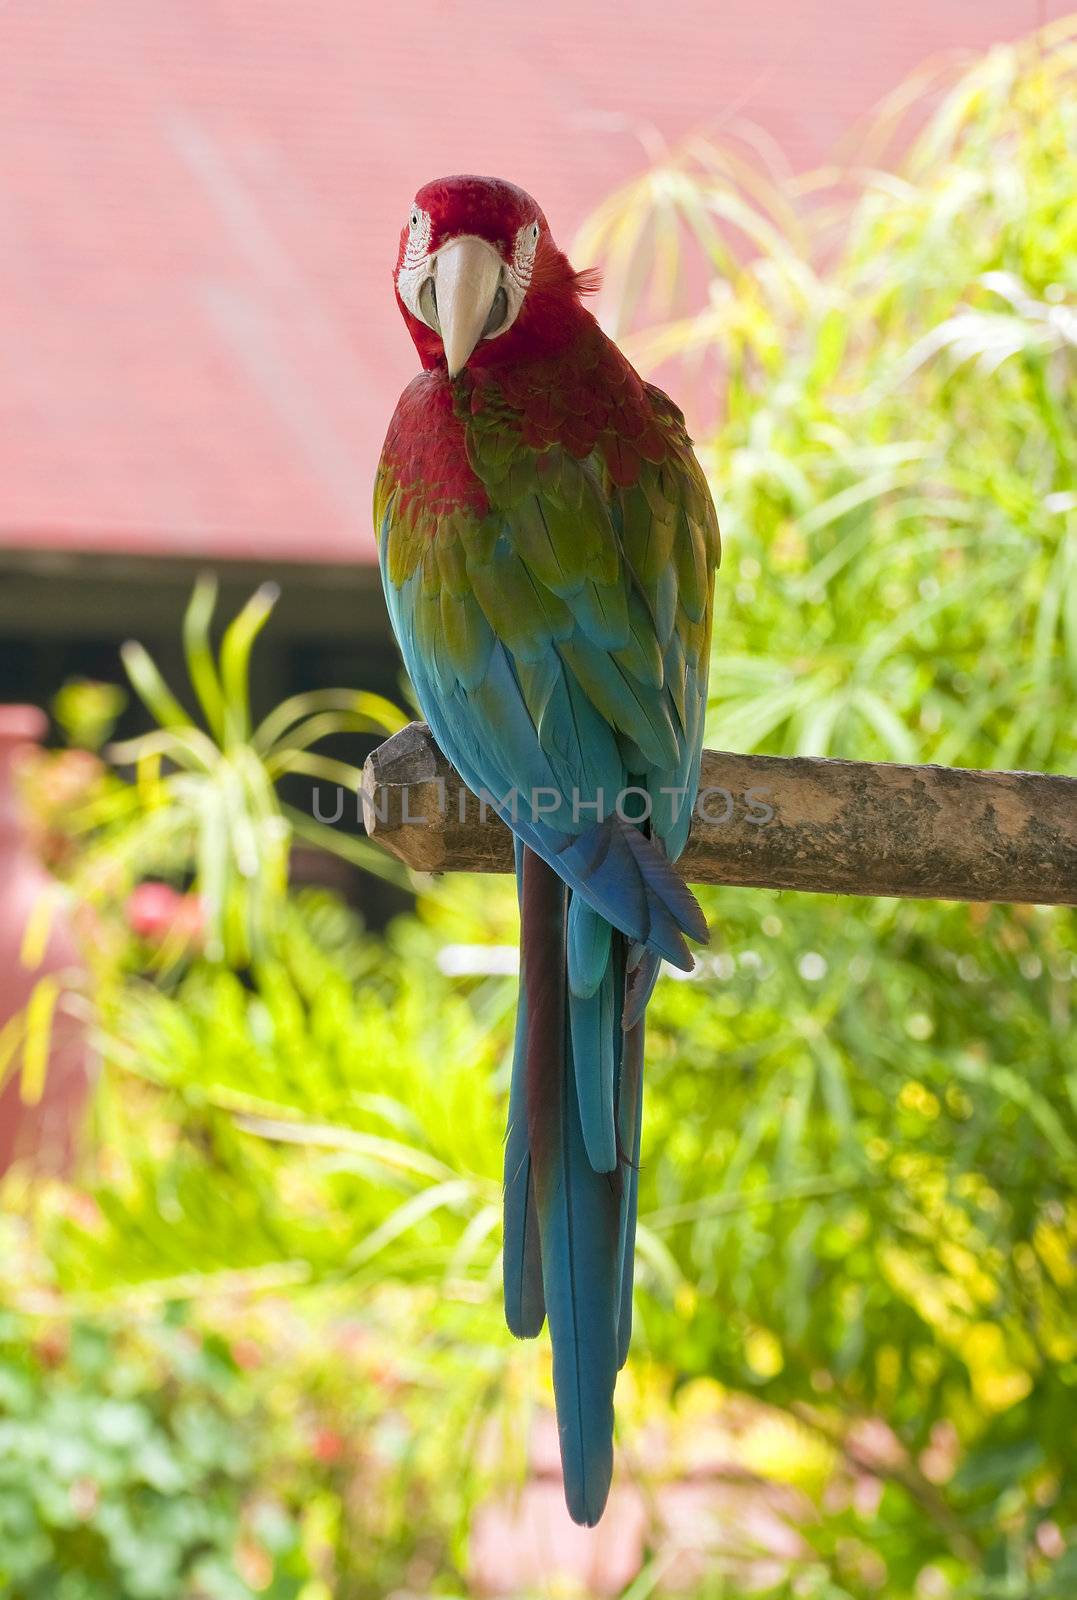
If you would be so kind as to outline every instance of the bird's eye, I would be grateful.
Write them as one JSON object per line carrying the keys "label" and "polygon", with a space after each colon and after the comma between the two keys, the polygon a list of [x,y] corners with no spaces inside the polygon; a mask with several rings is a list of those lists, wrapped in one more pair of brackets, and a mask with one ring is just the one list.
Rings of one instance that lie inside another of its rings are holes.
{"label": "bird's eye", "polygon": [[428,325],[435,331],[440,332],[437,304],[435,279],[431,276],[425,279],[419,291],[418,304],[421,315]]}
{"label": "bird's eye", "polygon": [[533,241],[537,242],[539,235],[539,226],[537,221],[532,224],[531,233]]}
{"label": "bird's eye", "polygon": [[410,216],[409,222],[409,226],[413,231],[418,227],[419,221],[419,215],[417,210],[413,209]]}
{"label": "bird's eye", "polygon": [[508,313],[508,301],[504,287],[499,287],[496,292],[485,324],[482,331],[482,338],[492,337],[502,326]]}

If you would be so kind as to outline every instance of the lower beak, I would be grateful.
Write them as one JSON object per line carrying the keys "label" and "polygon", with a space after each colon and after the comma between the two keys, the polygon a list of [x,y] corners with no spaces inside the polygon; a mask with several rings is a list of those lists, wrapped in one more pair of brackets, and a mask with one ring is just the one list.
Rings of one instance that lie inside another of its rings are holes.
{"label": "lower beak", "polygon": [[502,261],[496,249],[484,240],[473,236],[464,236],[450,241],[437,252],[436,281],[437,311],[449,377],[454,379],[466,364],[482,335],[501,279]]}

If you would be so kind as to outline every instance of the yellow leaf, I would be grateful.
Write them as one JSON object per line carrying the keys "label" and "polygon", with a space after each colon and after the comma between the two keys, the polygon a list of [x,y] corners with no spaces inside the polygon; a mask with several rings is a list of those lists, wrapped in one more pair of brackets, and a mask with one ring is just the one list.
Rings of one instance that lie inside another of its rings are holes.
{"label": "yellow leaf", "polygon": [[44,959],[53,922],[58,896],[56,890],[50,889],[38,895],[33,905],[24,930],[20,950],[20,961],[25,968],[36,969]]}
{"label": "yellow leaf", "polygon": [[25,1033],[25,1013],[21,1011],[10,1018],[0,1031],[0,1086],[5,1080],[8,1068],[16,1056]]}
{"label": "yellow leaf", "polygon": [[54,1012],[59,993],[59,984],[56,978],[50,975],[41,979],[34,988],[26,1009],[25,1035],[20,1091],[22,1102],[28,1106],[38,1105],[42,1097],[47,1070]]}

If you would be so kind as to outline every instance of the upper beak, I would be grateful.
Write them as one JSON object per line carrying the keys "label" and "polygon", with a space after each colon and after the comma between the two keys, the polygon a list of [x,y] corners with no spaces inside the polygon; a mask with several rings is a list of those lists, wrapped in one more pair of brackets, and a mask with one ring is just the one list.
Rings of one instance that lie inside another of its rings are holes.
{"label": "upper beak", "polygon": [[454,379],[464,367],[480,339],[500,283],[502,264],[498,251],[484,240],[472,235],[449,240],[437,253],[436,282],[437,310],[449,377]]}

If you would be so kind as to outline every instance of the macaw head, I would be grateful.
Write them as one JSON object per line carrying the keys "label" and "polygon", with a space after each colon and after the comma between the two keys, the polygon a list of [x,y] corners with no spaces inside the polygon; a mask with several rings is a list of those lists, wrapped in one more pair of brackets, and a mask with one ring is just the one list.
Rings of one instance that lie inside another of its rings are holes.
{"label": "macaw head", "polygon": [[584,314],[578,296],[594,287],[587,274],[576,274],[553,241],[543,212],[525,191],[501,179],[464,175],[433,180],[417,192],[402,230],[395,274],[396,296],[424,366],[431,369],[443,362],[453,379],[467,366],[490,365],[553,352],[567,343]]}

